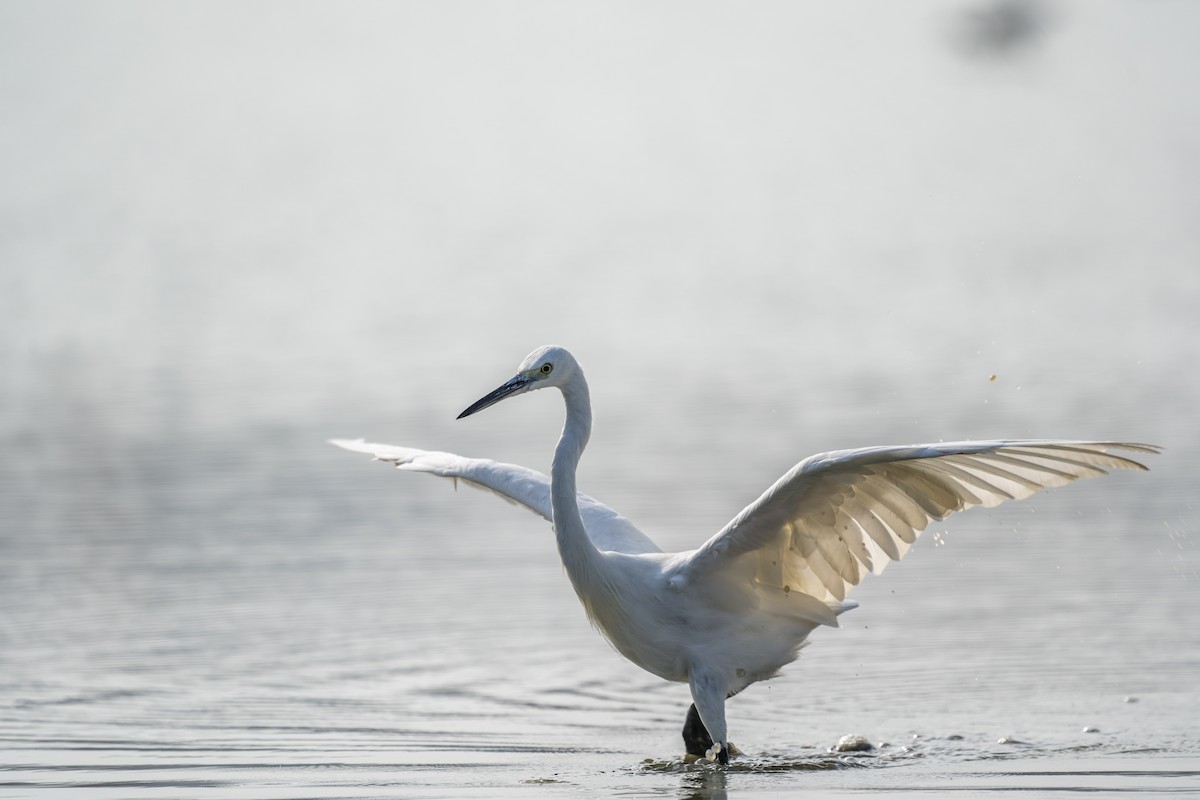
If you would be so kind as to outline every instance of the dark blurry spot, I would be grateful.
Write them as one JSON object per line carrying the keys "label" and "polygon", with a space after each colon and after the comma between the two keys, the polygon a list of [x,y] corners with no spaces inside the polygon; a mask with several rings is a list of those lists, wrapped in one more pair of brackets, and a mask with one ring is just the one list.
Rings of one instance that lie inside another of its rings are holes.
{"label": "dark blurry spot", "polygon": [[966,8],[958,12],[952,26],[952,42],[964,55],[986,58],[1007,58],[1019,56],[1038,44],[1048,31],[1050,19],[1048,5],[1038,0],[991,0],[985,3]]}

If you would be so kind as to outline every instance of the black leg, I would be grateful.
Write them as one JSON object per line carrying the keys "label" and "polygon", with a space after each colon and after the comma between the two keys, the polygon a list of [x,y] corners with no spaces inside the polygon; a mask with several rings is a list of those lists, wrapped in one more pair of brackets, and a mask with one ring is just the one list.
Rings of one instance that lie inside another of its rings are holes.
{"label": "black leg", "polygon": [[[713,742],[699,715],[694,702],[689,709],[682,733],[686,751],[690,755],[703,758],[712,746]],[[723,763],[727,763],[728,755],[723,749],[720,755]]]}

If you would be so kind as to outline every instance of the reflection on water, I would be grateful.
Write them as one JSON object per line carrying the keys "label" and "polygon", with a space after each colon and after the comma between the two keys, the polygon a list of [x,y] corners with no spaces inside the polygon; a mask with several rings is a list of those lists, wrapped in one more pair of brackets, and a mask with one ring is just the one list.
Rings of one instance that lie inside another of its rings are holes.
{"label": "reflection on water", "polygon": [[[0,217],[0,796],[20,797],[515,797],[775,795],[794,791],[1188,791],[1197,788],[1200,646],[1196,487],[1200,359],[1194,149],[1186,134],[1196,95],[1174,85],[1195,72],[1188,9],[1096,10],[1078,26],[1056,5],[1054,34],[1016,65],[962,63],[916,15],[880,4],[878,26],[826,12],[607,14],[525,6],[464,17],[435,4],[397,7],[372,19],[289,3],[285,20],[265,5],[234,22],[215,6],[127,7],[65,15],[14,7],[1,11],[4,115]],[[804,455],[837,447],[1009,435],[1145,440],[1166,446],[1147,474],[1114,476],[936,525],[901,566],[859,588],[842,629],[818,632],[798,663],[729,703],[732,738],[748,755],[726,771],[679,761],[687,692],[627,665],[586,625],[543,522],[482,493],[390,470],[324,445],[329,436],[360,436],[547,467],[561,411],[553,397],[535,397],[462,423],[452,418],[537,344],[559,340],[588,366],[598,420],[579,480],[673,550],[695,546]],[[861,756],[830,751],[844,734],[866,735],[877,749]]]}

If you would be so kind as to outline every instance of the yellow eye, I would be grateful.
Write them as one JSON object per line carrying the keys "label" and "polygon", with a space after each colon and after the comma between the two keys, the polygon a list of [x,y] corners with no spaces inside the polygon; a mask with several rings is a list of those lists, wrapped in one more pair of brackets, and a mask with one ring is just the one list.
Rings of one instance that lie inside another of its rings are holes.
{"label": "yellow eye", "polygon": [[540,367],[540,371],[543,375],[547,375],[552,372],[554,366],[550,363],[545,363]]}

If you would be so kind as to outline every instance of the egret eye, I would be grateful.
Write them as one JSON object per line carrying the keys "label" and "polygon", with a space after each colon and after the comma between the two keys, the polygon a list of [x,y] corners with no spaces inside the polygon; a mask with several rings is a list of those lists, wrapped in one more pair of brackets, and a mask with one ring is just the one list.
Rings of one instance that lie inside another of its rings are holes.
{"label": "egret eye", "polygon": [[552,372],[554,366],[550,363],[545,363],[540,367],[540,371],[542,375],[547,375]]}

